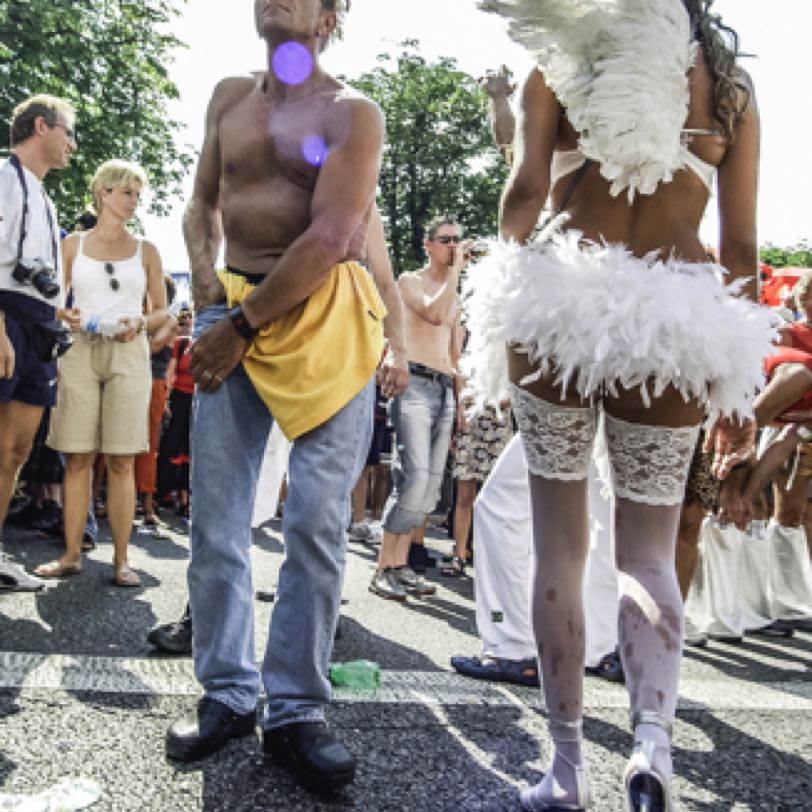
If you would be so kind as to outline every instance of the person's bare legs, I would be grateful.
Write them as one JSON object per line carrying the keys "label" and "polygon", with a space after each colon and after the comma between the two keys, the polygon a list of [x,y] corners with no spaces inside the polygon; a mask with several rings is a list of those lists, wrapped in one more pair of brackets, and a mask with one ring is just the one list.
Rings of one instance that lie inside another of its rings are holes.
{"label": "person's bare legs", "polygon": [[366,509],[370,468],[365,466],[351,494],[352,512],[352,523],[360,523],[364,521],[366,517]]}
{"label": "person's bare legs", "polygon": [[[387,568],[400,566],[405,563],[408,557],[408,550],[411,538],[411,533],[403,534],[396,534],[384,529],[382,542],[379,550],[377,570],[382,571]],[[400,551],[405,547],[406,552],[401,562]]]}
{"label": "person's bare legs", "polygon": [[774,479],[773,492],[774,506],[773,515],[777,524],[786,527],[798,527],[805,526],[807,502],[807,493],[810,477],[801,475],[796,475],[790,484],[788,472],[783,472]]}
{"label": "person's bare legs", "polygon": [[14,401],[0,404],[0,529],[4,523],[10,502],[13,495],[18,474],[30,454],[34,438],[39,427],[44,408]]}
{"label": "person's bare legs", "polygon": [[127,563],[127,551],[132,529],[135,507],[134,455],[120,455],[106,454],[108,484],[107,485],[107,508],[114,549],[114,571],[119,572]]}
{"label": "person's bare legs", "polygon": [[477,493],[476,480],[458,480],[457,485],[457,495],[454,518],[455,556],[462,561],[466,561],[469,535],[471,527],[473,512],[473,506]]}
{"label": "person's bare legs", "polygon": [[701,502],[694,500],[683,504],[681,509],[678,528],[676,550],[676,571],[683,602],[686,598],[694,575],[698,558],[698,544],[701,526],[707,512]]}
{"label": "person's bare legs", "polygon": [[372,467],[372,517],[376,520],[380,521],[382,517],[385,504],[391,490],[391,478],[389,465],[384,464],[380,464]]}
{"label": "person's bare legs", "polygon": [[798,363],[785,363],[777,367],[769,383],[757,396],[754,403],[754,412],[759,427],[764,427],[770,423],[805,396],[812,387],[812,371],[802,364]]}
{"label": "person's bare legs", "polygon": [[63,486],[63,525],[66,549],[60,560],[60,564],[75,565],[81,564],[82,552],[81,546],[83,533],[86,522],[91,490],[91,475],[96,455],[95,452],[65,454],[65,468]]}
{"label": "person's bare legs", "polygon": [[153,492],[149,491],[143,494],[143,503],[144,519],[146,523],[153,521],[158,521],[155,512]]}
{"label": "person's bare legs", "polygon": [[98,516],[106,516],[106,504],[101,511],[97,511],[97,507],[101,502],[101,493],[102,485],[104,481],[106,472],[106,463],[104,454],[97,454],[95,464],[94,462],[92,481],[93,507]]}

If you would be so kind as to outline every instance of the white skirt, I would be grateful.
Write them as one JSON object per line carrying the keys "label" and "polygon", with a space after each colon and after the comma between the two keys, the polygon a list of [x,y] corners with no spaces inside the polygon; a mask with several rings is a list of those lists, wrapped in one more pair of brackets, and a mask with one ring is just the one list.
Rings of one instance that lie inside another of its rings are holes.
{"label": "white skirt", "polygon": [[558,232],[545,242],[521,246],[515,243],[493,242],[488,256],[469,269],[465,290],[465,307],[470,336],[463,368],[471,388],[481,397],[499,402],[507,393],[505,344],[514,344],[540,367],[540,374],[553,374],[562,391],[574,388],[585,399],[616,392],[619,385],[626,389],[640,387],[645,401],[660,395],[668,385],[674,385],[686,399],[695,397],[705,404],[710,422],[719,414],[751,416],[753,398],[764,382],[762,361],[771,351],[778,319],[770,310],[738,296],[742,283],[724,284],[724,269],[717,264],[658,259],[655,254],[637,259],[622,245],[583,244],[579,231]]}

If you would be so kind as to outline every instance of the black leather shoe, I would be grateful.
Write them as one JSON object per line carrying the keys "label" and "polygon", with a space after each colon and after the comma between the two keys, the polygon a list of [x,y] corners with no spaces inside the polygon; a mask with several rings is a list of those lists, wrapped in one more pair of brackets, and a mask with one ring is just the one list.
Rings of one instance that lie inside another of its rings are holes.
{"label": "black leather shoe", "polygon": [[179,721],[172,725],[166,736],[166,753],[169,758],[185,762],[197,761],[217,752],[230,740],[251,735],[255,732],[256,722],[256,710],[243,715],[237,714],[222,703],[209,697],[205,697],[199,701],[196,715]]}
{"label": "black leather shoe", "polygon": [[263,731],[263,751],[278,763],[291,767],[306,788],[321,792],[332,792],[353,781],[355,774],[355,759],[349,751],[329,730],[325,722],[301,722]]}
{"label": "black leather shoe", "polygon": [[151,630],[146,639],[160,651],[180,655],[190,655],[192,651],[192,621],[187,604],[184,614],[178,622],[160,625]]}

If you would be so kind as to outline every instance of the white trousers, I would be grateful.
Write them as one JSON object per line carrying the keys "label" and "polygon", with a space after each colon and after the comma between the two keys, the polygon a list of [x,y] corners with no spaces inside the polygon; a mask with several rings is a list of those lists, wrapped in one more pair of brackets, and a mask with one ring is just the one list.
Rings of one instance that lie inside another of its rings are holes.
{"label": "white trousers", "polygon": [[804,527],[783,527],[771,519],[769,523],[753,522],[747,534],[730,525],[722,527],[714,517],[707,517],[702,525],[699,542],[699,559],[686,604],[686,615],[697,629],[714,635],[741,636],[744,632],[761,628],[776,620],[787,620],[812,617],[812,570]]}
{"label": "white trousers", "polygon": [[286,473],[291,444],[285,437],[278,425],[275,421],[268,438],[257,484],[251,527],[258,527],[275,516],[278,506],[278,499],[283,478]]}
{"label": "white trousers", "polygon": [[[497,460],[474,505],[473,540],[476,571],[475,588],[476,621],[485,656],[514,660],[528,659],[537,655],[532,623],[531,601],[533,572],[533,542],[527,467],[520,435],[516,434]],[[584,583],[586,634],[586,666],[593,667],[617,645],[617,614],[618,592],[612,533],[612,500],[604,495],[593,464],[589,478],[589,513],[590,547]]]}

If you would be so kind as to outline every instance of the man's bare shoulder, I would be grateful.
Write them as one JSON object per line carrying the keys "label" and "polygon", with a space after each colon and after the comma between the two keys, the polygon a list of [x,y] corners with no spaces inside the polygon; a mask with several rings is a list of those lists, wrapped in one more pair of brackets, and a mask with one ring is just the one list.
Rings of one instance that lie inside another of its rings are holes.
{"label": "man's bare shoulder", "polygon": [[383,114],[379,105],[373,100],[356,89],[343,83],[337,82],[335,93],[336,108],[345,110],[349,109],[358,115],[370,116],[378,118],[383,122]]}
{"label": "man's bare shoulder", "polygon": [[210,109],[215,112],[221,112],[230,107],[250,94],[261,81],[262,73],[258,73],[227,77],[219,81],[213,90],[210,103]]}
{"label": "man's bare shoulder", "polygon": [[422,281],[423,276],[422,271],[407,271],[400,274],[397,280],[399,284],[409,285],[420,284]]}

